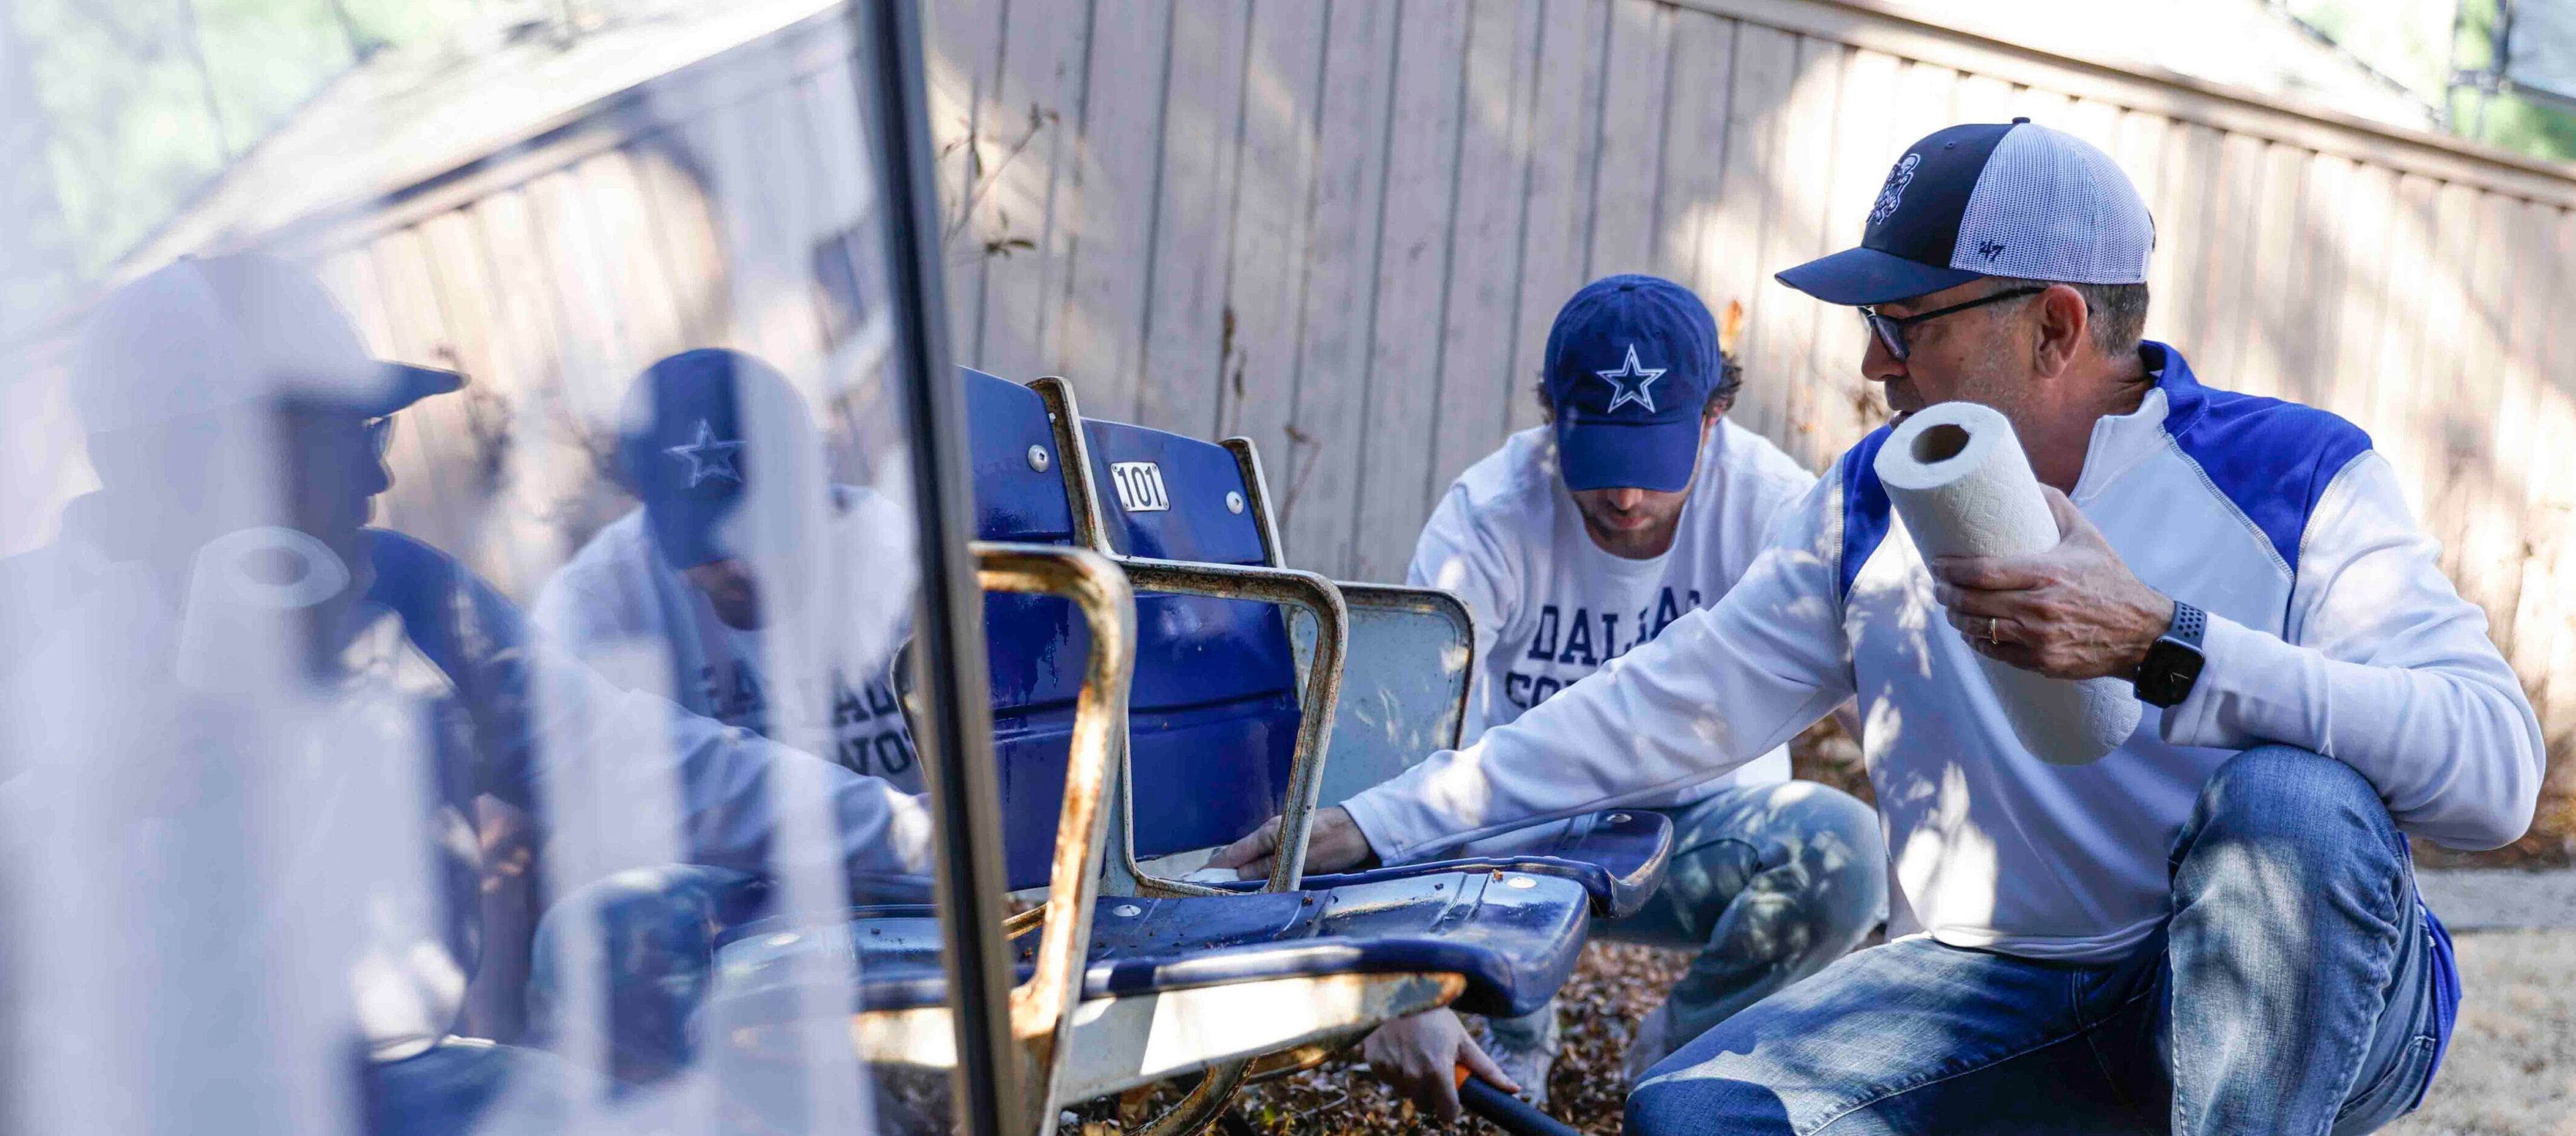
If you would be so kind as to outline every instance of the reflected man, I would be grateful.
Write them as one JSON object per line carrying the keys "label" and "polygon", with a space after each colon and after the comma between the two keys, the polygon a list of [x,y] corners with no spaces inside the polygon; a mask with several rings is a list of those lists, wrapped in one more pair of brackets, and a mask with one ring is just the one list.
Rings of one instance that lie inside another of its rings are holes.
{"label": "reflected man", "polygon": [[[900,509],[869,488],[836,485],[819,527],[823,556],[754,556],[746,506],[771,477],[788,489],[815,484],[822,446],[804,401],[783,375],[751,356],[724,349],[696,349],[660,360],[635,380],[620,414],[620,472],[642,505],[598,532],[541,590],[532,611],[541,629],[599,671],[638,689],[664,691],[691,712],[833,757],[850,769],[919,793],[922,783],[888,671],[893,645],[908,612],[913,584],[908,529]],[[783,642],[765,629],[792,621],[813,634]],[[790,542],[806,535],[803,526],[781,526]],[[754,563],[781,566],[765,580]],[[837,584],[827,603],[811,593]]]}
{"label": "reflected man", "polygon": [[[383,458],[396,412],[461,386],[458,374],[377,362],[312,274],[271,256],[245,254],[181,260],[115,291],[90,314],[72,363],[72,392],[101,488],[69,505],[53,544],[0,563],[0,624],[14,648],[0,663],[0,692],[14,721],[50,741],[1,774],[0,812],[10,839],[39,838],[62,817],[106,828],[54,836],[102,850],[162,846],[133,887],[184,899],[235,933],[203,937],[210,982],[250,985],[288,962],[247,953],[285,949],[243,929],[330,936],[353,954],[299,947],[293,963],[349,958],[355,1003],[314,994],[366,1044],[365,1108],[374,1131],[462,1130],[537,1056],[449,1037],[478,954],[476,846],[463,818],[483,793],[525,810],[596,870],[676,860],[757,874],[793,850],[773,848],[785,786],[830,815],[831,858],[854,874],[926,874],[930,820],[919,802],[893,787],[608,683],[533,633],[517,608],[453,557],[406,535],[370,526],[373,500],[393,484]],[[161,1044],[214,1052],[241,1041],[243,1003],[170,981],[170,1002],[137,1026]],[[226,832],[268,832],[292,895],[220,871]],[[279,816],[247,792],[274,783],[296,807]],[[426,834],[432,856],[389,846],[409,833]],[[402,897],[418,891],[431,911],[412,919]],[[338,739],[290,751],[276,739]]]}

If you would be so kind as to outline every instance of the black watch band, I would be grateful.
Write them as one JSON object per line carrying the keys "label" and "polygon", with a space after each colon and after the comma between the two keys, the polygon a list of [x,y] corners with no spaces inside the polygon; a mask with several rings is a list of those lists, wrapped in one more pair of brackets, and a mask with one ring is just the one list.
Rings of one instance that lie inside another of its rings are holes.
{"label": "black watch band", "polygon": [[2167,630],[2152,644],[2132,680],[2139,699],[2162,708],[2177,705],[2189,697],[2205,663],[2202,644],[2207,624],[2205,612],[2192,605],[2175,599],[2173,616]]}

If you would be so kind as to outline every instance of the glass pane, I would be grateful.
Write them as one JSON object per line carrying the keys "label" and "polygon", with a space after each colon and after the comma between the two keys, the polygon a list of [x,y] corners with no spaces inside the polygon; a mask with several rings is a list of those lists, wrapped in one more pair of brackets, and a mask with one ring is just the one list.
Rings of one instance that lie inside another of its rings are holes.
{"label": "glass pane", "polygon": [[[870,60],[841,6],[793,2],[0,0],[0,135],[13,143],[0,283],[0,861],[0,1130],[59,1133],[946,1130],[946,1034],[922,769],[892,682],[923,578],[892,314]],[[854,1006],[930,1014],[910,1044],[854,1045]],[[851,907],[868,907],[869,965],[854,961]]]}

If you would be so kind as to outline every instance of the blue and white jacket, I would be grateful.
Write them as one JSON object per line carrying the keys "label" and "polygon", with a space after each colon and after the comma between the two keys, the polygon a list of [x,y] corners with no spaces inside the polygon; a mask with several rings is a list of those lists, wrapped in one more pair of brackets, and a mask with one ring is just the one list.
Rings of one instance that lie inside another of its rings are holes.
{"label": "blue and white jacket", "polygon": [[1895,933],[1921,929],[1945,943],[2039,958],[2091,961],[2117,959],[2152,933],[2168,912],[2168,853],[2205,779],[2235,752],[2267,740],[2303,747],[2348,762],[2375,785],[2402,830],[2450,847],[2489,848],[2515,839],[2530,823],[2544,766],[2540,729],[2515,676],[2486,635],[2486,621],[2439,570],[2437,544],[2408,514],[2395,473],[2359,428],[2315,408],[2202,387],[2172,348],[2151,342],[2141,349],[2156,385],[2134,413],[2098,420],[2073,499],[2144,583],[2209,611],[2205,669],[2188,701],[2143,721],[2124,747],[2088,767],[2050,766],[2022,750],[1966,647],[1934,604],[1931,578],[1871,468],[1886,428],[1864,438],[1773,532],[1769,547],[1729,595],[1466,749],[1440,754],[1346,804],[1378,855],[1394,864],[1422,845],[1631,802],[1726,771],[1787,740],[1847,698],[1856,697],[1900,905]]}

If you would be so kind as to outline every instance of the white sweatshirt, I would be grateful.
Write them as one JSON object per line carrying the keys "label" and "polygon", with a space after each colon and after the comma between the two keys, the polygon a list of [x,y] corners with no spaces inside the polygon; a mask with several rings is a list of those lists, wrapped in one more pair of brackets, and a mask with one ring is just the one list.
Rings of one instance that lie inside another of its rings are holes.
{"label": "white sweatshirt", "polygon": [[2073,500],[2144,583],[2209,611],[2205,670],[2185,703],[2146,718],[2127,744],[2091,766],[2054,767],[2022,751],[1961,639],[1932,601],[1930,576],[1870,468],[1885,428],[1857,445],[1786,520],[1748,575],[1724,598],[1464,750],[1442,753],[1346,803],[1374,849],[1391,864],[1419,845],[1646,799],[1750,761],[1855,695],[1901,905],[1940,942],[2034,957],[2098,962],[2121,957],[2167,914],[2167,855],[2204,779],[2236,751],[2270,740],[2343,759],[2374,783],[2401,829],[2453,848],[2498,847],[2525,831],[2534,810],[2544,759],[2539,727],[2514,675],[2487,637],[2483,613],[2460,598],[2438,567],[2438,546],[2409,516],[2394,472],[2359,429],[2320,410],[2200,387],[2177,352],[2152,342],[2141,349],[2159,384],[2135,413],[2097,421]]}
{"label": "white sweatshirt", "polygon": [[[1453,483],[1422,531],[1406,582],[1452,591],[1473,613],[1476,664],[1461,740],[1467,744],[1652,638],[1686,613],[1716,603],[1750,568],[1774,525],[1817,480],[1766,439],[1722,419],[1705,444],[1672,547],[1662,556],[1638,561],[1607,553],[1594,541],[1556,470],[1552,432],[1544,426],[1515,434],[1497,451],[1472,465]],[[1672,806],[1698,800],[1723,785],[1775,783],[1790,777],[1785,744],[1754,761],[1645,803]]]}
{"label": "white sweatshirt", "polygon": [[922,793],[923,780],[890,681],[888,665],[907,618],[911,589],[907,530],[899,510],[871,491],[843,489],[847,509],[830,524],[838,545],[853,550],[832,560],[835,572],[852,583],[852,601],[834,615],[839,630],[819,636],[834,659],[819,667],[802,712],[775,675],[799,670],[770,652],[763,632],[734,629],[720,621],[707,597],[659,555],[640,508],[605,527],[542,587],[531,613],[538,626],[594,669],[632,688],[665,695],[691,712],[826,755],[858,774],[885,779],[903,793]]}

